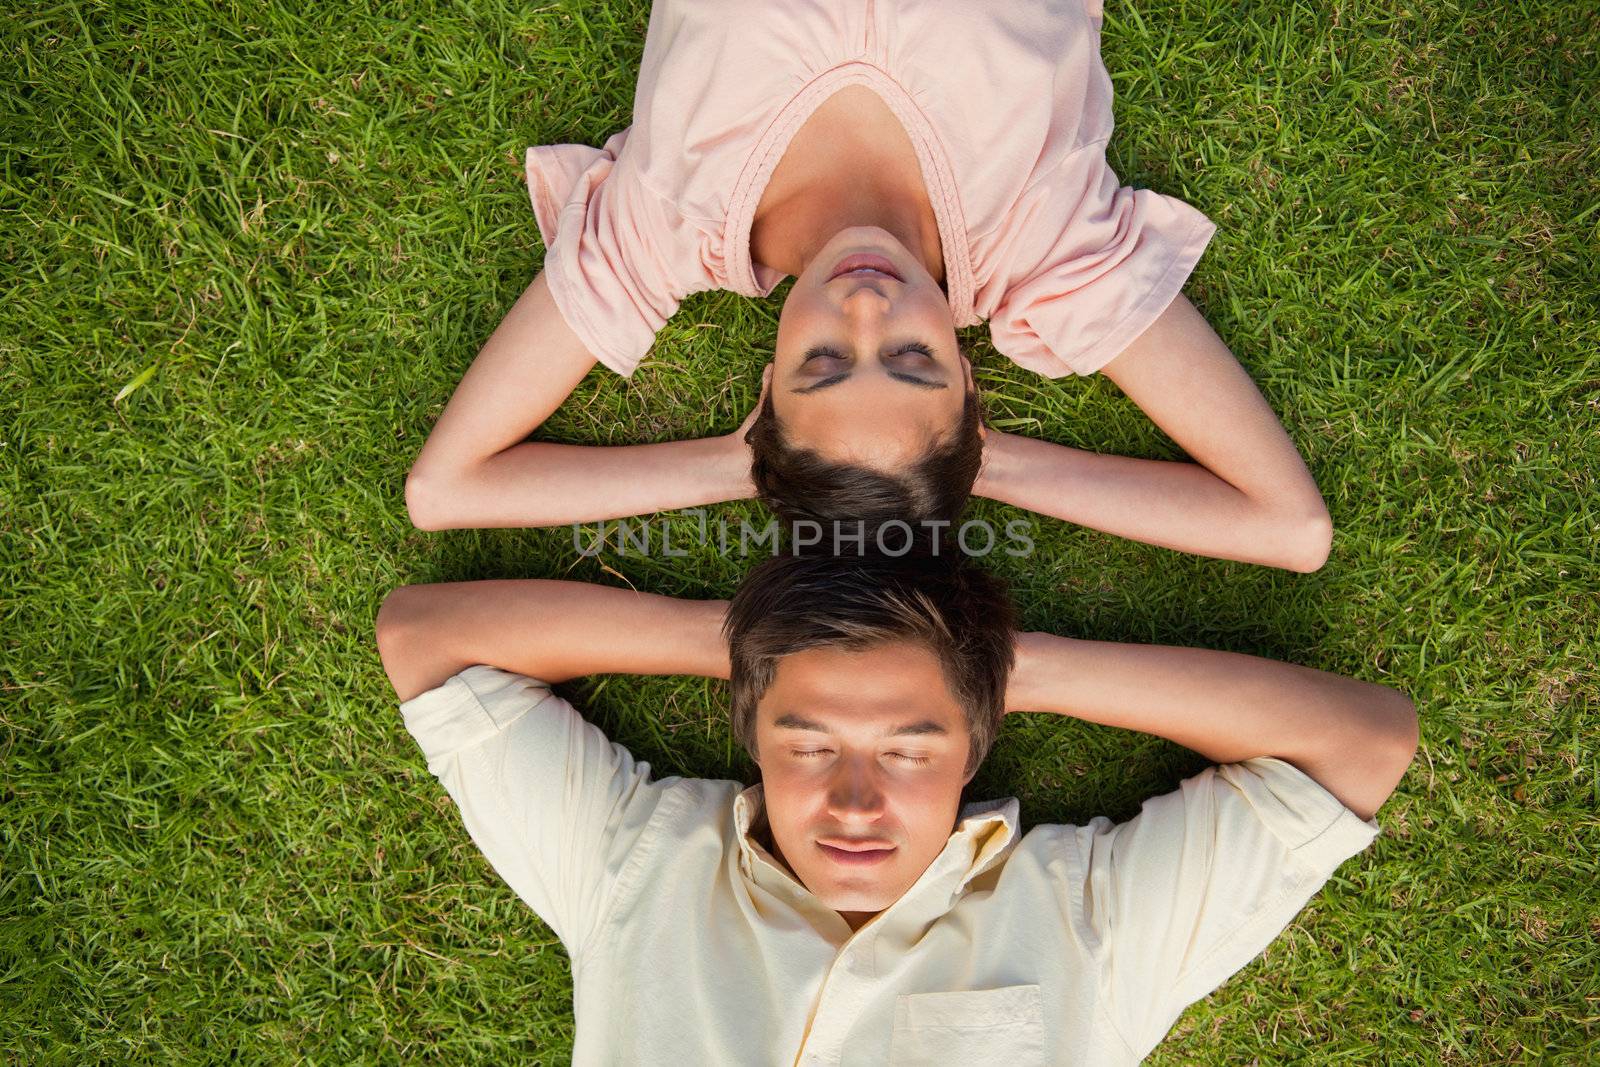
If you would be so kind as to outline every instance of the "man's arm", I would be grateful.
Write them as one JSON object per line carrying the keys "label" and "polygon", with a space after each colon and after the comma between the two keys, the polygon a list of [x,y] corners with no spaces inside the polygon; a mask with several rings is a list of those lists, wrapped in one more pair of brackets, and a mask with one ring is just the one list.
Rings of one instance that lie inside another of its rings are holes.
{"label": "man's arm", "polygon": [[743,498],[752,495],[749,452],[739,432],[697,440],[617,447],[580,446],[524,440],[562,403],[596,361],[561,316],[541,271],[510,310],[468,370],[413,465],[406,482],[407,507],[413,522],[422,529],[549,526],[602,520]]}
{"label": "man's arm", "polygon": [[730,664],[721,631],[725,601],[693,601],[577,582],[538,580],[497,580],[400,587],[388,595],[377,617],[377,642],[385,670],[402,702],[436,687],[468,666],[487,664],[551,683],[594,673],[680,674],[727,678]]}
{"label": "man's arm", "polygon": [[1040,633],[1018,634],[1018,659],[1007,693],[1007,711],[1046,711],[1162,736],[1222,764],[1262,756],[1277,757],[1296,766],[1363,819],[1369,818],[1394,790],[1416,751],[1419,730],[1414,705],[1405,695],[1389,688],[1316,670],[1249,656],[1208,650],[1076,640]]}
{"label": "man's arm", "polygon": [[984,449],[984,466],[974,493],[1124,537],[1188,552],[1304,571],[1315,571],[1325,562],[1331,541],[1331,524],[1324,502],[1300,455],[1251,379],[1189,300],[1181,293],[1153,324],[1102,370],[1162,429],[1194,459],[1194,463],[1161,461],[1098,454],[988,429]]}

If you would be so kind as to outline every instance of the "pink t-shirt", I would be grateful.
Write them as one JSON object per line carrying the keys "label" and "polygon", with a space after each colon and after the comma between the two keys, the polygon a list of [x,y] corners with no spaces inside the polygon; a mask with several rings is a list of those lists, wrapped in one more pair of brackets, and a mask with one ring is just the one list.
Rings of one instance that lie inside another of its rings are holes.
{"label": "pink t-shirt", "polygon": [[1112,129],[1112,87],[1099,55],[1100,0],[853,0],[655,0],[629,126],[602,146],[556,145],[528,149],[527,182],[546,251],[545,274],[562,316],[601,363],[626,376],[642,361],[656,334],[688,294],[715,288],[765,297],[785,276],[750,259],[750,231],[760,196],[792,137],[822,102],[847,85],[874,90],[901,121],[915,148],[939,227],[951,313],[958,328],[987,320],[995,347],[1020,365],[1051,377],[1096,372],[1142,332],[1176,296],[1215,230],[1207,217],[1178,199],[1122,186],[1103,155]]}

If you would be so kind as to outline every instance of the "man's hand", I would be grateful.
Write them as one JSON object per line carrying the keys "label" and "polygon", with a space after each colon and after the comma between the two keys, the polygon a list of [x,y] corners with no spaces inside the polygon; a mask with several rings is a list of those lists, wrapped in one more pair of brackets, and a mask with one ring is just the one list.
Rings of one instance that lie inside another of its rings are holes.
{"label": "man's hand", "polygon": [[402,702],[435,687],[470,665],[492,665],[551,683],[595,673],[679,674],[726,678],[729,671],[727,649],[721,630],[726,608],[725,601],[692,601],[579,582],[540,580],[503,580],[411,586],[394,590],[386,599],[376,620],[377,642],[386,672]]}
{"label": "man's hand", "polygon": [[1049,642],[1055,639],[1053,635],[1033,632],[1017,632],[1014,636],[1015,660],[1008,678],[1004,714],[1041,709],[1046,706],[1046,698],[1037,691],[1042,658],[1046,655]]}
{"label": "man's hand", "polygon": [[1294,764],[1362,818],[1368,818],[1394,790],[1419,744],[1416,708],[1404,694],[1388,687],[1263,658],[1209,650],[1078,640],[1041,633],[1023,633],[1016,636],[1017,659],[1007,691],[1005,710],[1051,712],[1164,737],[1222,764],[1270,755]]}

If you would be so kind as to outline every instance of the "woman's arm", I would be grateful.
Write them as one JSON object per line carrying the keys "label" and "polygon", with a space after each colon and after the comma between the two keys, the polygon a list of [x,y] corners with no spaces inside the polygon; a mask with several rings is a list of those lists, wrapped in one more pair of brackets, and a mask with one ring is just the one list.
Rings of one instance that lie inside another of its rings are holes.
{"label": "woman's arm", "polygon": [[618,447],[580,446],[523,440],[563,402],[596,361],[560,315],[542,272],[515,303],[468,370],[413,465],[406,482],[406,503],[413,522],[422,529],[546,526],[595,521],[718,502],[752,496],[749,450],[738,433],[697,440]]}
{"label": "woman's arm", "polygon": [[545,580],[496,580],[400,587],[387,596],[376,620],[377,641],[383,665],[402,702],[439,685],[469,665],[488,664],[550,682],[596,673],[679,674],[727,678],[730,666],[721,630],[726,601],[693,601],[577,582]]}
{"label": "woman's arm", "polygon": [[1148,460],[1098,454],[988,429],[977,494],[1132,539],[1199,554],[1306,571],[1316,570],[1327,560],[1332,527],[1323,500],[1300,455],[1251,379],[1189,300],[1181,293],[1153,324],[1102,370],[1163,430],[1194,459],[1194,463]]}
{"label": "woman's arm", "polygon": [[1041,633],[1018,634],[1016,667],[1007,690],[1007,711],[1046,711],[1162,736],[1223,764],[1269,755],[1294,764],[1362,818],[1369,818],[1393,791],[1414,756],[1418,741],[1417,715],[1410,699],[1393,689],[1303,667],[1242,655],[1209,650],[1074,640]]}

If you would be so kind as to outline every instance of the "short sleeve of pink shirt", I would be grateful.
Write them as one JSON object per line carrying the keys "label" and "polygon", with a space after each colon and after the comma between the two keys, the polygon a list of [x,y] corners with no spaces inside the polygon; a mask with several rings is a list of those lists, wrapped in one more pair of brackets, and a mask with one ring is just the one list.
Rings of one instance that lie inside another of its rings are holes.
{"label": "short sleeve of pink shirt", "polygon": [[750,231],[761,195],[793,135],[824,100],[849,85],[872,88],[901,121],[915,149],[939,225],[951,311],[957,327],[988,321],[995,347],[1023,367],[1051,376],[1098,371],[1144,330],[1180,291],[1215,229],[1203,214],[1177,199],[1123,186],[1104,159],[1112,128],[1111,83],[1099,56],[1100,0],[1053,0],[1004,4],[969,0],[655,0],[630,125],[597,149],[573,144],[532,148],[527,159],[529,189],[546,249],[545,274],[563,317],[601,363],[630,375],[648,351],[656,333],[688,294],[714,288],[765,297],[784,276],[750,259]]}

